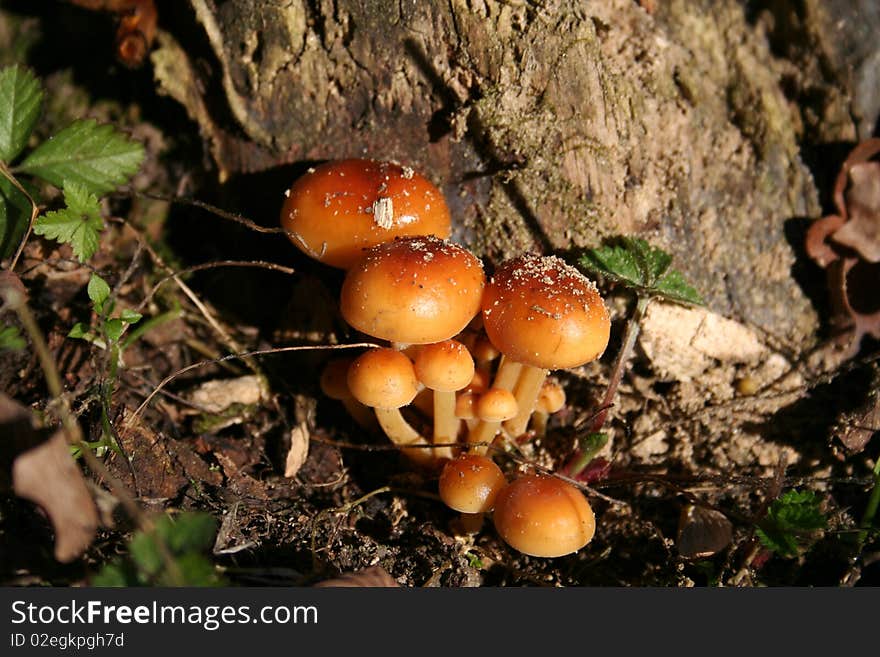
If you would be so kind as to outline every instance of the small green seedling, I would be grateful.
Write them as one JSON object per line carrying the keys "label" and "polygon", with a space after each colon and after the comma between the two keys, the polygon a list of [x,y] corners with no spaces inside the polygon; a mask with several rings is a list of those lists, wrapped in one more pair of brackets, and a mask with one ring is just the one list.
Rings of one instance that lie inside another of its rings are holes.
{"label": "small green seedling", "polygon": [[70,338],[83,339],[103,349],[118,344],[127,327],[141,321],[142,315],[127,308],[116,317],[109,316],[114,312],[115,302],[110,298],[111,290],[108,284],[98,274],[92,274],[87,287],[87,292],[99,321],[98,327],[92,327],[80,322],[74,325],[68,334]]}
{"label": "small green seedling", "polygon": [[7,351],[13,351],[22,349],[27,345],[24,339],[21,335],[17,327],[9,325],[0,325],[0,352]]}
{"label": "small green seedling", "polygon": [[173,517],[165,515],[155,520],[153,532],[138,531],[130,540],[128,554],[107,564],[91,580],[92,586],[105,587],[156,586],[220,586],[224,584],[207,555],[213,545],[217,529],[216,522],[210,514],[189,512]]}
{"label": "small green seedling", "polygon": [[812,490],[791,490],[782,495],[771,504],[765,517],[759,524],[756,534],[763,546],[782,557],[797,557],[810,547],[819,533],[827,528],[827,519],[821,508],[821,501]]}
{"label": "small green seedling", "polygon": [[[696,290],[687,283],[680,272],[671,268],[672,256],[661,249],[652,246],[644,239],[623,236],[611,244],[582,252],[576,260],[577,267],[587,272],[631,289],[636,294],[636,304],[632,315],[628,321],[620,350],[605,394],[589,425],[588,436],[602,436],[601,431],[615,396],[640,329],[640,323],[650,301],[657,298],[685,305],[703,305],[703,300]],[[590,450],[580,446],[564,468],[564,473],[576,478],[585,468],[598,450],[589,455]]]}
{"label": "small green seedling", "polygon": [[[102,224],[99,197],[128,182],[138,170],[144,158],[144,147],[113,127],[88,119],[77,120],[24,155],[42,111],[44,96],[39,80],[27,69],[19,66],[8,66],[0,69],[0,157],[0,258],[12,257],[10,269],[14,268],[32,227],[35,233],[71,245],[77,258],[84,262],[96,252]],[[63,190],[66,207],[40,216],[34,179],[39,179]]]}

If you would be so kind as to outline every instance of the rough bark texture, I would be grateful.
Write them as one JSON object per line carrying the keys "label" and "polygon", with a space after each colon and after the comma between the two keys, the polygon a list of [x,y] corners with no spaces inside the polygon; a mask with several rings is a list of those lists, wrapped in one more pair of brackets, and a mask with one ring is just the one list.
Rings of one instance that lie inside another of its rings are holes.
{"label": "rough bark texture", "polygon": [[[817,317],[790,273],[802,245],[786,241],[784,225],[791,218],[820,216],[815,185],[798,152],[802,117],[783,92],[784,67],[774,58],[769,41],[740,3],[729,0],[668,0],[651,13],[632,0],[602,2],[453,0],[446,3],[342,0],[189,0],[216,59],[209,75],[196,68],[193,54],[165,33],[152,59],[161,88],[184,104],[202,129],[222,177],[285,163],[361,155],[408,162],[443,186],[458,224],[457,238],[495,261],[527,249],[550,250],[597,244],[605,236],[637,233],[668,249],[717,312],[754,325],[776,345],[802,350],[816,330]],[[812,55],[816,73],[802,72],[798,89],[824,84],[825,114],[837,117],[825,136],[843,140],[856,134],[845,91],[832,94],[826,68]],[[795,18],[771,6],[770,28],[782,29],[796,19],[808,24],[817,41],[825,36],[814,19],[822,3],[804,2]],[[224,103],[209,100],[212,84]]]}

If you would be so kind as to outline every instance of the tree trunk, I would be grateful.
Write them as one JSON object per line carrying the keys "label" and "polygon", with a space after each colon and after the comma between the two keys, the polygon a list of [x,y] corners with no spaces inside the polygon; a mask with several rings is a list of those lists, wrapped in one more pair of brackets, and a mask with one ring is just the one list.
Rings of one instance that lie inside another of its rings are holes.
{"label": "tree trunk", "polygon": [[[418,168],[442,187],[453,211],[456,238],[494,262],[527,249],[545,251],[597,245],[603,237],[638,233],[675,254],[677,267],[695,282],[713,310],[757,327],[778,346],[801,351],[816,332],[818,318],[791,273],[803,245],[786,237],[787,220],[821,215],[816,189],[799,151],[805,122],[783,91],[787,64],[774,58],[762,29],[774,26],[733,0],[610,0],[601,2],[457,0],[442,3],[381,0],[189,0],[215,58],[208,74],[197,66],[193,48],[181,46],[170,33],[161,33],[153,61],[160,88],[183,104],[202,129],[221,177],[287,163],[354,156],[396,159]],[[811,83],[825,93],[824,115],[838,118],[833,125],[821,121],[829,139],[854,140],[856,127],[844,92],[833,98],[819,65]],[[816,16],[820,2],[797,3],[805,15]],[[810,80],[798,79],[797,89],[808,88]],[[786,17],[782,9],[769,17]]]}

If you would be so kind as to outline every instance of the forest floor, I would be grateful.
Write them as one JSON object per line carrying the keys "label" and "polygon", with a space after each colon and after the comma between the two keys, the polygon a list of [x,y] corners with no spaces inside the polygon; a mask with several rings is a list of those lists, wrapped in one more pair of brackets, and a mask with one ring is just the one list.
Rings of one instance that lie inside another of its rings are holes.
{"label": "forest floor", "polygon": [[[216,183],[195,128],[173,101],[155,95],[149,70],[127,70],[112,61],[112,31],[98,21],[93,45],[65,58],[52,45],[54,27],[0,15],[2,64],[25,63],[41,78],[48,102],[35,136],[45,138],[70,119],[87,116],[118,126],[146,146],[146,161],[129,186],[103,200],[105,220],[97,252],[85,263],[74,257],[70,247],[32,234],[14,271],[57,368],[72,413],[89,441],[110,433],[116,445],[96,451],[105,472],[76,459],[99,509],[99,528],[81,556],[56,560],[57,525],[84,523],[72,507],[61,520],[11,492],[7,472],[0,473],[0,585],[65,585],[102,582],[128,584],[167,582],[133,539],[167,516],[179,524],[160,525],[185,582],[302,586],[378,565],[402,586],[680,586],[875,585],[880,583],[880,545],[871,507],[877,442],[868,442],[878,423],[876,343],[866,338],[859,354],[782,390],[769,385],[766,355],[755,365],[713,365],[696,375],[701,384],[668,378],[642,342],[627,373],[607,429],[613,437],[583,487],[597,515],[597,536],[578,553],[555,559],[527,557],[503,543],[488,519],[475,534],[460,530],[459,517],[438,499],[436,473],[417,471],[381,434],[364,431],[318,387],[321,369],[335,354],[333,346],[360,341],[340,319],[336,304],[343,275],[300,256],[283,235],[260,232],[229,217],[245,216],[259,227],[275,228],[282,193],[302,168],[290,167]],[[599,362],[556,376],[566,390],[567,406],[551,418],[545,435],[501,449],[497,460],[509,475],[536,466],[554,470],[567,460],[605,388],[626,321],[630,298],[623,290],[607,287],[614,322],[610,347]],[[42,419],[58,416],[40,359],[22,323],[6,308],[0,320],[27,335],[27,346],[0,355],[0,391]],[[147,330],[130,332],[118,367],[96,342],[68,337],[76,322],[95,327],[100,320],[86,287],[95,272],[109,283],[116,313],[138,311]],[[868,434],[860,450],[847,451],[838,438],[854,426]],[[193,517],[212,519],[196,538],[180,538]],[[225,356],[294,346],[306,349],[218,360]],[[24,462],[0,443],[0,465]],[[41,189],[48,208],[59,206],[60,194]],[[6,410],[0,419],[9,428],[15,412]],[[63,480],[52,494],[66,496]],[[208,204],[197,208],[182,196]],[[126,507],[130,495],[140,512]]]}

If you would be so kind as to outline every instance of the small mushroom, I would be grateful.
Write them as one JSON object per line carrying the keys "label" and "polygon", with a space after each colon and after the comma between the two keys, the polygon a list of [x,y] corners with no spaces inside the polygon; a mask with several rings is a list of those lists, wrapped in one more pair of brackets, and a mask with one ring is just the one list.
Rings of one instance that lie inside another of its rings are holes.
{"label": "small mushroom", "polygon": [[[354,399],[367,406],[373,408],[378,422],[391,441],[399,446],[408,447],[428,444],[423,437],[410,426],[402,416],[400,409],[412,402],[419,390],[419,385],[412,363],[407,356],[397,350],[389,348],[376,348],[362,354],[352,362],[347,374],[348,387]],[[431,465],[435,459],[428,449],[417,448],[404,450],[411,460],[424,465]]]}
{"label": "small mushroom", "polygon": [[[482,393],[477,400],[474,408],[475,414],[479,421],[496,427],[501,423],[517,416],[519,408],[515,397],[512,392],[503,388],[493,387]],[[479,444],[471,448],[474,453],[484,454],[488,450],[489,444]],[[476,434],[472,431],[469,435],[469,442],[477,442],[470,439]],[[491,436],[487,436],[487,440],[494,438],[494,434]]]}
{"label": "small mushroom", "polygon": [[[434,443],[449,443],[457,441],[460,421],[455,412],[456,400],[456,392],[468,386],[474,377],[475,369],[473,358],[463,344],[452,339],[423,346],[415,359],[415,372],[420,382],[433,392]],[[437,449],[437,457],[452,457],[451,447]]]}
{"label": "small mushroom", "polygon": [[490,457],[474,454],[465,454],[445,463],[439,479],[439,494],[444,503],[452,509],[469,514],[484,513],[492,510],[498,495],[507,483],[506,479],[497,464]]}
{"label": "small mushroom", "polygon": [[342,358],[329,361],[322,372],[320,379],[320,387],[323,393],[331,399],[340,401],[354,420],[363,428],[370,429],[376,428],[376,419],[370,409],[353,397],[347,383],[348,370],[354,359],[350,358]]}
{"label": "small mushroom", "polygon": [[503,540],[517,550],[525,554],[538,557],[558,557],[578,551],[593,538],[595,531],[595,515],[584,495],[574,486],[556,477],[536,474],[528,474],[516,479],[507,485],[496,497],[493,518],[496,530]]}
{"label": "small mushroom", "polygon": [[[598,358],[606,348],[610,334],[610,321],[607,309],[595,285],[579,272],[556,257],[524,255],[502,264],[486,287],[482,304],[483,325],[488,337],[503,355],[493,385],[514,391],[519,408],[518,416],[507,422],[505,428],[513,435],[524,433],[548,370],[575,367]],[[471,442],[489,442],[498,430],[497,424],[481,422],[472,433]]]}
{"label": "small mushroom", "polygon": [[289,233],[289,237],[298,248],[314,259],[337,268],[348,269],[360,259],[363,250],[390,241],[396,237],[410,235],[434,235],[443,239],[450,235],[450,214],[442,193],[429,181],[409,168],[395,163],[363,159],[349,159],[329,162],[311,169],[296,181],[287,192],[281,213],[281,224]]}

